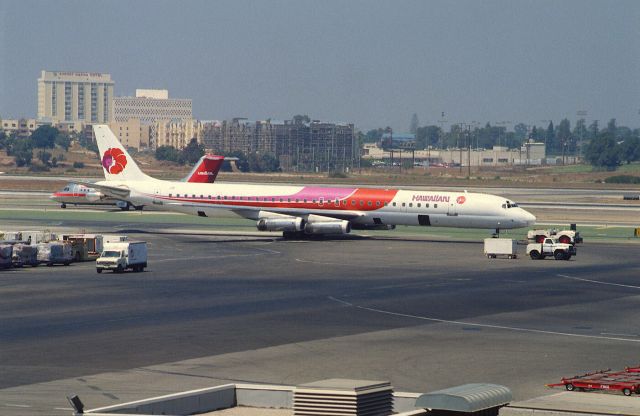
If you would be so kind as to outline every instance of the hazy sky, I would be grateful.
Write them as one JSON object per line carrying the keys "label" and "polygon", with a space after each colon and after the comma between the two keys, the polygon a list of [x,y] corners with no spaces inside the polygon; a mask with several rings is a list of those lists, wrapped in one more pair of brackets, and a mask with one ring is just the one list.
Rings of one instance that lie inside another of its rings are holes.
{"label": "hazy sky", "polygon": [[617,118],[619,124],[640,127],[640,1],[520,1],[516,0],[430,1],[58,1],[0,0],[0,118],[35,117],[37,110],[36,82],[41,70],[108,72],[115,82],[115,95],[133,95],[136,88],[168,88],[171,97],[193,99],[193,113],[197,119],[224,119],[235,117],[286,119],[299,112],[321,120],[354,122],[361,129],[390,125],[398,131],[407,130],[413,113],[417,113],[421,125],[436,123],[444,110],[448,122],[521,121],[543,125],[545,120],[576,119],[577,110],[588,111],[587,120]]}

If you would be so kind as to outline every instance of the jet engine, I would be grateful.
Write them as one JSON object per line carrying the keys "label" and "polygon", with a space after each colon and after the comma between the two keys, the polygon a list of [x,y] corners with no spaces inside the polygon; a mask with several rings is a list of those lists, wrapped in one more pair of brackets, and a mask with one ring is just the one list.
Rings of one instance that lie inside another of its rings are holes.
{"label": "jet engine", "polygon": [[275,218],[263,218],[257,221],[257,229],[261,231],[302,231],[305,227],[305,220],[299,217],[279,217]]}
{"label": "jet engine", "polygon": [[95,191],[91,191],[93,192],[87,192],[85,196],[88,201],[93,202],[98,201],[104,198],[104,196],[101,192]]}
{"label": "jet engine", "polygon": [[351,226],[349,221],[343,220],[338,220],[334,221],[308,222],[303,229],[306,234],[348,234],[351,230]]}

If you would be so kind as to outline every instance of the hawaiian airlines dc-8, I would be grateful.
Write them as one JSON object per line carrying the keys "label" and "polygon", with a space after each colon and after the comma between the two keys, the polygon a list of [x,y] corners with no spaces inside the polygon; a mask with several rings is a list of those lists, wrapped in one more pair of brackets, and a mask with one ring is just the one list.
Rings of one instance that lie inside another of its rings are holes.
{"label": "hawaiian airlines dc-8", "polygon": [[315,234],[347,234],[352,229],[392,229],[397,225],[469,228],[498,230],[528,227],[535,223],[536,218],[513,202],[503,197],[477,193],[343,187],[336,187],[236,184],[230,183],[193,183],[153,179],[143,173],[106,124],[93,126],[106,180],[85,185],[97,189],[105,196],[128,201],[135,205],[152,205],[158,209],[207,217],[219,209],[229,210],[244,218],[256,221],[260,231],[282,231],[285,238]]}

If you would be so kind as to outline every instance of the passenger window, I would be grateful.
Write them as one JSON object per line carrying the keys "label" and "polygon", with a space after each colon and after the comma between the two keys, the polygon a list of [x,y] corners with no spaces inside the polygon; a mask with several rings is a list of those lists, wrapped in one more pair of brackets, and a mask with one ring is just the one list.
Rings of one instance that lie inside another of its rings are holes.
{"label": "passenger window", "polygon": [[295,199],[295,202],[298,203],[299,203],[299,199]]}
{"label": "passenger window", "polygon": [[283,202],[283,198],[281,198],[280,197],[279,202]]}
{"label": "passenger window", "polygon": [[172,197],[172,194],[170,192],[169,197]]}
{"label": "passenger window", "polygon": [[388,206],[388,202],[384,202],[384,206]]}
{"label": "passenger window", "polygon": [[414,205],[411,203],[409,203],[409,207],[412,207]]}
{"label": "passenger window", "polygon": [[364,206],[364,201],[360,200],[360,206]]}
{"label": "passenger window", "polygon": [[397,204],[398,203],[394,202],[391,204],[395,207]]}
{"label": "passenger window", "polygon": [[312,203],[314,203],[315,205],[316,202],[315,198],[314,200],[313,198]]}
{"label": "passenger window", "polygon": [[205,197],[201,194],[200,197],[202,199]]}
{"label": "passenger window", "polygon": [[407,204],[403,202],[402,205],[402,207],[405,207],[406,205]]}
{"label": "passenger window", "polygon": [[417,203],[417,207],[420,208],[421,207],[421,203]]}
{"label": "passenger window", "polygon": [[376,201],[376,206],[380,206],[380,201]]}
{"label": "passenger window", "polygon": [[367,204],[368,206],[372,206],[372,201],[368,201]]}
{"label": "passenger window", "polygon": [[354,205],[356,205],[356,201],[354,200],[351,201],[352,205],[356,206]]}
{"label": "passenger window", "polygon": [[271,198],[271,202],[275,202],[275,198]]}
{"label": "passenger window", "polygon": [[211,200],[212,198],[212,196],[210,195],[208,195],[208,199]]}
{"label": "passenger window", "polygon": [[342,201],[343,206],[346,206],[347,205],[347,201],[345,200]]}

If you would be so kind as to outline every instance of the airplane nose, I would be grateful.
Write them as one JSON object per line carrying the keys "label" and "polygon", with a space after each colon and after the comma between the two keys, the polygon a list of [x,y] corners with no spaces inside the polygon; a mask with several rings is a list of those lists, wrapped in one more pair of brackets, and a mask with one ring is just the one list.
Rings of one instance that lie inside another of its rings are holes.
{"label": "airplane nose", "polygon": [[532,214],[526,211],[524,211],[524,215],[526,226],[531,226],[535,224],[536,222],[536,217]]}

